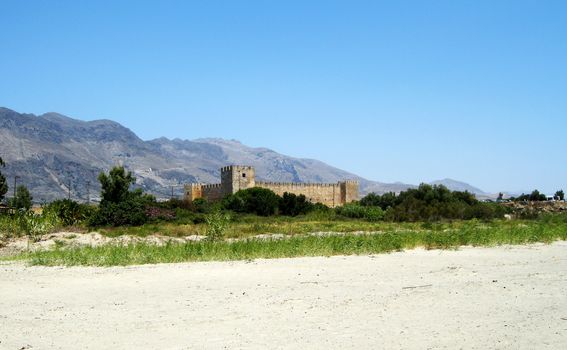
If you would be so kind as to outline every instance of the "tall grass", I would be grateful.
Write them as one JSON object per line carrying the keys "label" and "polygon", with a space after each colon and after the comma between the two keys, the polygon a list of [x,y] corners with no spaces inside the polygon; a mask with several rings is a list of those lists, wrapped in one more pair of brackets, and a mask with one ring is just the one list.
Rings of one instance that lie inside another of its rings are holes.
{"label": "tall grass", "polygon": [[220,260],[242,260],[262,258],[281,258],[288,257],[374,254],[423,247],[427,249],[441,248],[446,249],[456,248],[463,245],[486,246],[540,242],[549,243],[554,240],[567,240],[567,222],[538,222],[516,225],[502,223],[498,225],[488,225],[472,221],[460,224],[458,228],[448,229],[440,225],[419,230],[405,230],[391,231],[379,234],[353,235],[310,236],[299,235],[280,240],[269,240],[249,239],[232,242],[222,241],[205,241],[180,244],[173,243],[161,246],[149,244],[134,244],[125,246],[113,245],[93,247],[67,248],[26,253],[11,258],[27,260],[34,265],[72,265],[106,266]]}
{"label": "tall grass", "polygon": [[57,218],[53,213],[47,213],[37,214],[31,211],[23,211],[13,215],[0,215],[0,238],[9,238],[18,237],[26,235],[35,240],[42,235],[50,232],[61,225]]}

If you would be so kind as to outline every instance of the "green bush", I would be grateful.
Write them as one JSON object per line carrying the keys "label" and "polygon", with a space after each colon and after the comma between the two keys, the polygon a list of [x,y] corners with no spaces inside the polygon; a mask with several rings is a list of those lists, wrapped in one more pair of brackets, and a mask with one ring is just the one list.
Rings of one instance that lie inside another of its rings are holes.
{"label": "green bush", "polygon": [[511,200],[514,201],[546,201],[547,197],[543,194],[542,194],[536,189],[537,190],[533,190],[530,194],[524,194],[524,193],[516,198],[512,197]]}
{"label": "green bush", "polygon": [[98,209],[89,221],[89,226],[137,226],[142,225],[147,222],[149,218],[146,214],[146,207],[152,203],[152,198],[148,198],[140,193],[131,193],[128,198],[118,203],[107,202],[100,205]]}
{"label": "green bush", "polygon": [[316,203],[311,211],[305,215],[305,220],[324,221],[332,221],[337,219],[337,212],[323,204],[319,203]]}
{"label": "green bush", "polygon": [[205,216],[205,220],[207,225],[206,231],[206,235],[208,240],[212,241],[223,240],[225,232],[229,226],[230,222],[230,215],[219,210]]}
{"label": "green bush", "polygon": [[474,218],[488,220],[495,218],[501,218],[507,212],[506,208],[498,204],[490,203],[482,203],[477,200],[473,194],[466,191],[451,191],[442,185],[433,185],[422,184],[417,188],[403,191],[398,195],[391,193],[387,193],[381,196],[373,193],[369,194],[360,201],[361,205],[369,207],[379,207],[386,211],[384,216],[385,220],[402,222],[407,221],[436,221],[446,219],[472,219]]}
{"label": "green bush", "polygon": [[164,202],[160,203],[159,202],[159,207],[167,209],[184,209],[191,210],[192,208],[192,203],[188,201],[175,198],[172,198]]}
{"label": "green bush", "polygon": [[298,195],[291,193],[285,192],[280,199],[279,204],[279,212],[281,215],[294,216],[307,213],[314,209],[314,205],[306,199],[305,195],[302,194]]}
{"label": "green bush", "polygon": [[249,213],[261,216],[268,216],[276,214],[278,209],[279,203],[281,198],[272,191],[268,189],[255,187],[250,189],[241,190],[224,198],[222,202],[222,208],[241,213]]}
{"label": "green bush", "polygon": [[0,215],[0,239],[2,235],[6,237],[19,236],[24,234],[22,230],[20,225],[19,218],[15,215]]}
{"label": "green bush", "polygon": [[397,201],[396,194],[393,192],[389,192],[382,195],[374,194],[376,193],[371,193],[361,199],[359,203],[363,206],[376,206],[381,208],[385,210],[396,205]]}
{"label": "green bush", "polygon": [[362,219],[370,221],[378,221],[383,219],[384,215],[384,211],[379,207],[363,206],[357,203],[349,203],[336,208],[337,214],[344,217]]}
{"label": "green bush", "polygon": [[204,198],[198,198],[194,200],[193,199],[190,209],[197,213],[206,213],[210,212],[212,207],[210,203]]}
{"label": "green bush", "polygon": [[114,167],[108,174],[100,173],[98,178],[102,186],[101,195],[102,199],[98,209],[91,217],[89,221],[89,226],[137,226],[142,225],[149,220],[146,210],[149,207],[157,207],[157,203],[155,197],[143,193],[141,189],[137,189],[133,191],[129,190],[130,186],[135,182],[135,178],[122,167]]}
{"label": "green bush", "polygon": [[91,216],[95,213],[96,209],[95,207],[85,204],[81,204],[72,200],[66,199],[54,201],[44,206],[43,211],[45,213],[53,213],[58,218],[62,225],[67,226],[79,225],[89,220]]}
{"label": "green bush", "polygon": [[41,235],[47,234],[60,224],[56,216],[52,213],[36,214],[30,211],[26,212],[20,212],[16,217],[19,222],[20,228],[23,233],[31,238],[35,241],[37,241]]}

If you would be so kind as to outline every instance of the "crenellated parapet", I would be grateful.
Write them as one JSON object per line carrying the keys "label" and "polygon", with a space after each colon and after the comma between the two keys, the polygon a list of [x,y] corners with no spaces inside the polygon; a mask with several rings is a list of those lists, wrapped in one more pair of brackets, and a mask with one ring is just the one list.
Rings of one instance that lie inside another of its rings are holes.
{"label": "crenellated parapet", "polygon": [[257,187],[272,186],[280,186],[311,187],[328,187],[339,186],[340,182],[336,183],[299,183],[277,182],[264,182],[266,181],[258,182],[257,180],[256,185]]}

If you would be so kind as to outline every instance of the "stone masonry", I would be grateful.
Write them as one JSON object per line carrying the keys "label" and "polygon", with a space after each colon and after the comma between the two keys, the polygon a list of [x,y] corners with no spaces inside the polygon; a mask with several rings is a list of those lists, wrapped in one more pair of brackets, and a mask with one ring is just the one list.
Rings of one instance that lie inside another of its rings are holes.
{"label": "stone masonry", "polygon": [[353,201],[358,200],[358,181],[349,180],[333,183],[294,183],[264,182],[256,181],[255,176],[255,169],[250,166],[241,166],[234,165],[221,168],[221,184],[209,184],[193,183],[185,185],[185,200],[192,201],[198,198],[204,198],[210,201],[217,201],[230,194],[234,194],[240,190],[256,187],[269,189],[281,196],[286,192],[298,195],[303,194],[310,201],[314,203],[321,203],[331,207],[339,206]]}

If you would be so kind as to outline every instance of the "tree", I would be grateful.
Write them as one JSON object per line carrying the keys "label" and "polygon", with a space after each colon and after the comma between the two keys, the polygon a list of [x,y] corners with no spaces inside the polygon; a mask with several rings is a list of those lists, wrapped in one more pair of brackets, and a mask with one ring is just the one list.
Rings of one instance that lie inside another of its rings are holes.
{"label": "tree", "polygon": [[108,175],[102,172],[99,174],[98,179],[101,184],[102,189],[101,192],[101,206],[106,202],[111,203],[119,203],[124,201],[128,198],[130,185],[135,183],[135,179],[130,172],[127,172],[124,167],[120,166],[112,168]]}
{"label": "tree", "polygon": [[89,225],[94,226],[110,225],[114,226],[131,225],[141,225],[148,221],[148,217],[146,213],[146,208],[155,204],[155,197],[143,193],[140,188],[129,192],[129,186],[135,182],[135,178],[122,167],[115,167],[107,174],[101,173],[98,178],[101,184],[101,202],[96,213],[90,219]]}
{"label": "tree", "polygon": [[285,215],[292,216],[296,216],[301,214],[305,214],[313,209],[313,204],[307,200],[304,194],[297,195],[292,193],[284,192],[283,196],[280,200],[279,206],[280,214]]}
{"label": "tree", "polygon": [[555,196],[556,200],[563,200],[565,199],[564,195],[564,191],[562,190],[560,190],[556,192],[554,198]]}
{"label": "tree", "polygon": [[10,205],[15,208],[18,209],[23,209],[27,211],[31,209],[33,197],[30,194],[29,190],[23,185],[19,185],[16,189],[16,196],[10,201]]}
{"label": "tree", "polygon": [[503,194],[501,191],[498,195],[497,201],[499,202],[503,200]]}
{"label": "tree", "polygon": [[543,194],[541,194],[537,189],[533,191],[532,192],[529,196],[529,200],[532,201],[544,201],[546,200],[546,196]]}
{"label": "tree", "polygon": [[262,188],[255,187],[250,189],[241,190],[224,198],[222,204],[224,208],[237,212],[248,213],[264,216],[274,215],[277,211],[280,201],[280,197],[271,190]]}
{"label": "tree", "polygon": [[381,195],[375,193],[371,193],[366,196],[360,200],[360,205],[365,206],[376,206],[381,208],[385,210],[398,204],[398,198],[394,192],[388,192]]}
{"label": "tree", "polygon": [[[7,193],[8,189],[8,187],[6,179],[4,175],[0,172],[0,202],[4,199],[4,195]],[[5,164],[2,158],[0,156],[0,167],[4,167],[6,165]]]}

